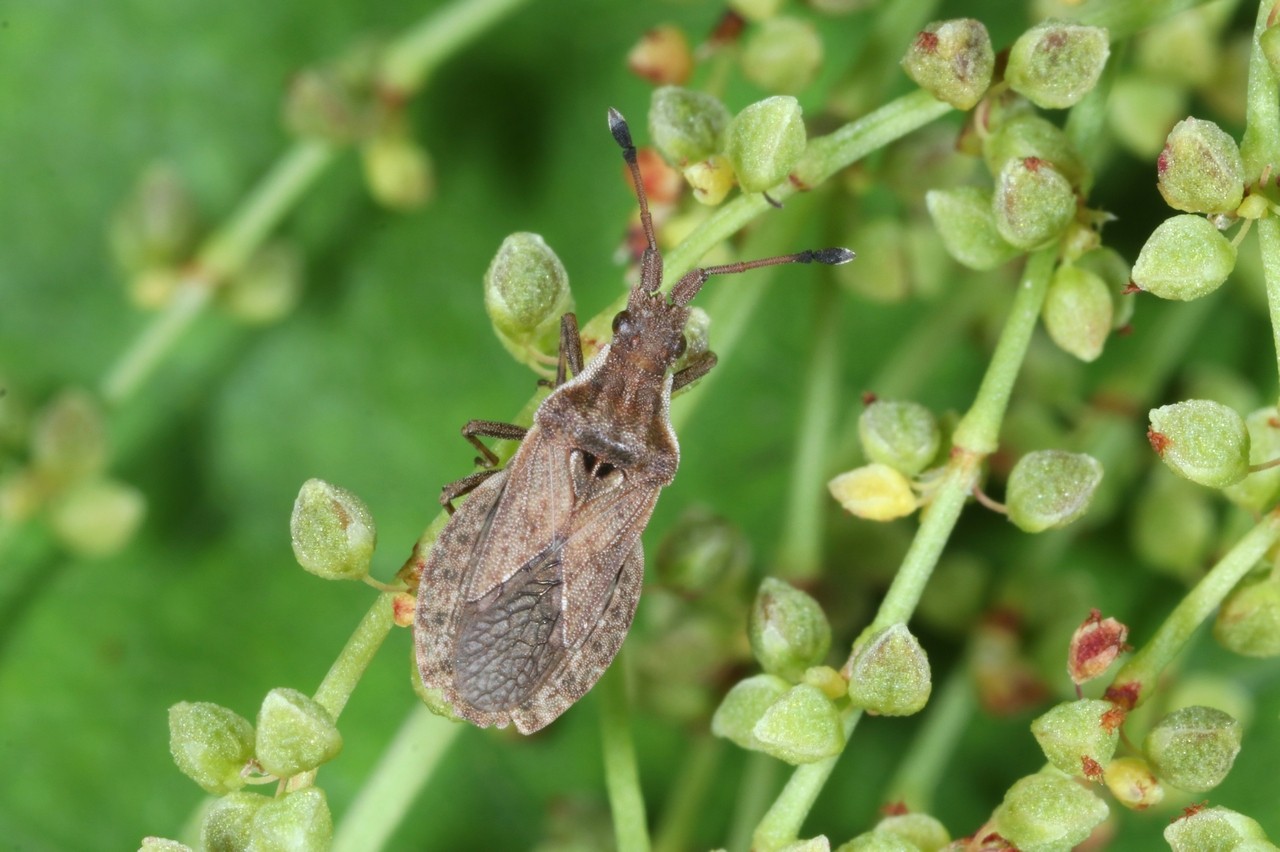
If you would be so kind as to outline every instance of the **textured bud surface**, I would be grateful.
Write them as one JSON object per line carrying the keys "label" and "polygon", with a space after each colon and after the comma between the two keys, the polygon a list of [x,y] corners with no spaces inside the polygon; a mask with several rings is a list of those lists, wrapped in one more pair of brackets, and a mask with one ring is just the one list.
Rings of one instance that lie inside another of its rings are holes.
{"label": "textured bud surface", "polygon": [[1101,464],[1091,456],[1058,450],[1045,450],[1025,454],[1015,465],[1009,475],[1006,496],[1010,520],[1022,530],[1033,533],[1069,524],[1084,514],[1104,474]]}
{"label": "textured bud surface", "polygon": [[1249,434],[1242,418],[1231,408],[1211,400],[1190,400],[1152,409],[1149,413],[1149,439],[1153,447],[1167,466],[1177,474],[1196,483],[1214,488],[1222,488],[1241,481],[1247,473],[1250,448]]}
{"label": "textured bud surface", "polygon": [[1241,203],[1245,181],[1244,166],[1239,147],[1233,138],[1219,128],[1215,123],[1188,117],[1174,126],[1157,161],[1158,189],[1170,207],[1192,213],[1228,213],[1234,211]]}
{"label": "textured bud surface", "polygon": [[821,662],[830,648],[831,634],[829,623],[819,604],[811,596],[781,580],[767,576],[761,583],[749,618],[748,631],[752,652],[765,670],[794,682],[799,680],[808,668]]}
{"label": "textured bud surface", "polygon": [[1236,249],[1216,227],[1202,216],[1182,214],[1166,220],[1158,226],[1141,249],[1132,271],[1133,282],[1143,290],[1164,299],[1187,300],[1199,298],[1215,291],[1229,276],[1236,262]]}
{"label": "textured bud surface", "polygon": [[721,150],[724,131],[731,117],[727,108],[714,95],[673,86],[657,88],[652,94],[649,115],[649,132],[652,142],[669,163],[677,166],[690,162],[707,158]]}
{"label": "textured bud surface", "polygon": [[1191,792],[1207,792],[1220,784],[1229,772],[1241,747],[1242,728],[1235,719],[1221,710],[1203,706],[1190,706],[1168,713],[1148,734],[1142,747],[1157,776],[1168,785]]}
{"label": "textured bud surface", "polygon": [[1081,699],[1056,705],[1032,723],[1031,730],[1049,762],[1062,772],[1095,780],[1091,767],[1102,769],[1110,763],[1119,740],[1119,730],[1106,723],[1105,716],[1116,707],[1107,700]]}
{"label": "textured bud surface", "polygon": [[739,184],[745,192],[762,192],[784,180],[805,150],[807,139],[800,106],[794,97],[779,95],[751,104],[734,117],[725,131],[725,154],[736,172]]}
{"label": "textured bud surface", "polygon": [[1235,653],[1246,656],[1264,658],[1280,656],[1280,583],[1270,577],[1262,579],[1246,578],[1226,597],[1215,620],[1213,634],[1219,644]]}
{"label": "textured bud surface", "polygon": [[993,815],[991,825],[1007,842],[1023,852],[1066,852],[1084,841],[1096,826],[1108,817],[1109,809],[1103,800],[1068,777],[1051,771],[1044,771],[1018,780],[1009,790]]}
{"label": "textured bud surface", "polygon": [[220,795],[239,789],[245,782],[241,772],[253,756],[254,732],[250,722],[227,708],[209,702],[181,702],[169,708],[170,748],[174,760],[179,769],[209,794]]}
{"label": "textured bud surface", "polygon": [[931,693],[931,671],[926,652],[905,624],[895,624],[856,644],[846,672],[849,682],[849,695],[854,704],[878,715],[900,716],[913,714],[924,708]]}
{"label": "textured bud surface", "polygon": [[717,709],[711,721],[711,730],[714,735],[728,739],[745,749],[761,751],[761,745],[756,739],[753,732],[756,724],[767,709],[790,689],[790,683],[772,674],[761,674],[741,680],[731,688]]}
{"label": "textured bud surface", "polygon": [[964,186],[951,189],[928,191],[925,197],[930,216],[948,253],[960,263],[971,269],[984,271],[996,268],[1019,254],[1019,249],[1008,242],[997,229],[992,212],[992,194],[977,187]]}
{"label": "textured bud surface", "polygon": [[330,714],[310,697],[296,690],[284,688],[270,690],[265,698],[258,714],[255,751],[259,762],[268,773],[284,778],[314,768],[338,755],[342,747],[342,738]]}
{"label": "textured bud surface", "polygon": [[1067,108],[1077,103],[1096,85],[1109,55],[1109,39],[1107,31],[1101,28],[1049,21],[1040,24],[1023,33],[1011,48],[1005,78],[1013,89],[1043,108]]}
{"label": "textured bud surface", "polygon": [[865,453],[871,461],[887,465],[909,476],[918,474],[933,460],[939,449],[941,436],[936,419],[928,409],[914,402],[906,401],[876,400],[864,410],[858,420],[859,437]]}
{"label": "textured bud surface", "polygon": [[792,764],[810,763],[838,755],[844,747],[845,738],[839,712],[833,703],[819,688],[806,684],[801,684],[793,687],[767,708],[753,729],[753,734],[764,752]]}
{"label": "textured bud surface", "polygon": [[318,479],[311,479],[304,483],[295,502],[291,522],[291,537],[295,556],[301,566],[309,572],[326,579],[358,579],[367,574],[376,542],[376,530],[371,514],[364,502],[347,490]]}
{"label": "textured bud surface", "polygon": [[1079,266],[1065,265],[1059,267],[1053,275],[1042,312],[1046,330],[1055,344],[1068,353],[1087,363],[1096,360],[1101,354],[1112,327],[1113,306],[1111,293],[1107,285],[1099,276]]}
{"label": "textured bud surface", "polygon": [[917,36],[901,61],[902,68],[912,80],[935,97],[961,110],[968,110],[978,103],[990,84],[994,66],[994,53],[988,32],[982,23],[972,18],[931,22]]}
{"label": "textured bud surface", "polygon": [[1047,162],[1032,157],[1007,161],[998,175],[992,201],[992,213],[997,231],[1009,243],[1019,248],[1028,250],[1037,248],[1060,236],[1075,217],[1077,206],[1076,195],[1067,179]]}

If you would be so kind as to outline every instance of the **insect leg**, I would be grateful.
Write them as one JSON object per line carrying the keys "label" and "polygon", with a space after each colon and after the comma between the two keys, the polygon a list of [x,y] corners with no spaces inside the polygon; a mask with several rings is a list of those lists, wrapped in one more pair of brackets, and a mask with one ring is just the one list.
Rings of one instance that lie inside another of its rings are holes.
{"label": "insect leg", "polygon": [[556,388],[564,383],[570,374],[577,376],[582,371],[584,364],[581,339],[578,325],[575,314],[570,312],[562,315],[559,354],[555,383]]}
{"label": "insect leg", "polygon": [[719,362],[714,352],[707,352],[673,375],[672,389],[673,393],[706,375]]}
{"label": "insect leg", "polygon": [[462,427],[461,435],[481,453],[481,457],[475,458],[475,463],[485,468],[492,468],[499,462],[496,454],[480,441],[480,437],[486,437],[518,441],[523,439],[528,431],[526,427],[494,421],[480,420],[471,420]]}
{"label": "insect leg", "polygon": [[451,516],[454,512],[453,500],[469,493],[491,476],[500,472],[500,469],[491,467],[487,469],[481,470],[446,485],[441,489],[440,502]]}

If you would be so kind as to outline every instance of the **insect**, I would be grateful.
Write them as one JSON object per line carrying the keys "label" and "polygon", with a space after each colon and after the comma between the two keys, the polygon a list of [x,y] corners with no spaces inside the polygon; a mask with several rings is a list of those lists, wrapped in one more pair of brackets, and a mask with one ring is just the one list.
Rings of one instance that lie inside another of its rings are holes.
{"label": "insect", "polygon": [[[480,451],[482,469],[443,488],[440,501],[447,507],[464,494],[469,495],[442,530],[422,570],[415,615],[415,647],[423,685],[438,691],[457,714],[482,727],[514,724],[521,733],[535,732],[554,720],[593,686],[617,653],[633,619],[643,578],[642,536],[661,490],[674,480],[680,449],[668,416],[671,394],[707,373],[717,361],[709,351],[674,373],[672,367],[684,352],[688,305],[710,276],[787,263],[841,264],[853,259],[853,251],[836,248],[695,269],[684,275],[667,296],[661,293],[662,263],[630,133],[623,116],[610,108],[609,127],[632,174],[647,245],[641,257],[639,284],[630,291],[626,308],[613,319],[613,339],[585,365],[575,315],[563,316],[555,388],[536,410],[530,428],[476,419],[463,426],[462,435]],[[480,437],[521,440],[516,453],[502,470]]]}

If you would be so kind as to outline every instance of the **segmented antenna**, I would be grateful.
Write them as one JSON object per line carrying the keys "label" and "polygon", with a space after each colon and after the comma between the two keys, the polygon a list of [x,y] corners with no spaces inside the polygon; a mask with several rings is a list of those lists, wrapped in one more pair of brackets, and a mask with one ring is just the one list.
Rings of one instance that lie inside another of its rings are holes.
{"label": "segmented antenna", "polygon": [[846,263],[854,259],[856,255],[852,250],[839,247],[804,251],[792,254],[695,269],[684,275],[671,291],[671,300],[673,304],[686,305],[695,297],[710,276],[726,274],[734,274],[768,266],[796,263],[807,264],[813,262],[828,265],[838,265]]}
{"label": "segmented antenna", "polygon": [[661,285],[662,273],[661,257],[658,250],[654,229],[635,149],[626,120],[616,109],[611,107],[607,110],[610,130],[617,144],[622,148],[624,160],[630,170],[640,210],[641,221],[646,240],[646,248],[641,260],[641,284],[647,292],[656,292]]}

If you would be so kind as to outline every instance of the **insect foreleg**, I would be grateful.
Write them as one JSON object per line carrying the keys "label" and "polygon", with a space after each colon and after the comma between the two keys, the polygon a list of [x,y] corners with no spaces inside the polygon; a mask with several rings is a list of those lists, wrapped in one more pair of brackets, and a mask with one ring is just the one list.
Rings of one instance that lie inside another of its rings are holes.
{"label": "insect foreleg", "polygon": [[583,370],[584,360],[580,333],[575,314],[567,313],[562,316],[561,325],[559,356],[555,384],[556,388],[565,383],[570,374],[577,376]]}
{"label": "insect foreleg", "polygon": [[684,368],[673,374],[672,387],[673,393],[679,390],[706,375],[719,362],[714,352],[706,352],[700,357],[690,363]]}
{"label": "insect foreleg", "polygon": [[452,501],[469,493],[490,477],[500,472],[499,468],[490,468],[478,471],[442,487],[439,500],[450,516],[456,511]]}

